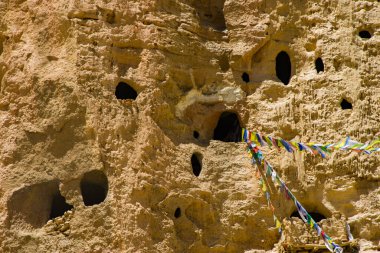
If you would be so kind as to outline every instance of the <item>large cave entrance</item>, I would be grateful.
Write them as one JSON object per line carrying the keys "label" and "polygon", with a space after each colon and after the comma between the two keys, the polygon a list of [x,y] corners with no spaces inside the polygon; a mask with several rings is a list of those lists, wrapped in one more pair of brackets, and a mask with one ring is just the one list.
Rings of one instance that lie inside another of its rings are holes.
{"label": "large cave entrance", "polygon": [[239,142],[243,139],[241,139],[241,135],[242,127],[240,126],[240,122],[238,117],[236,113],[230,112],[223,112],[220,116],[216,127],[214,130],[213,140],[219,140],[225,142]]}

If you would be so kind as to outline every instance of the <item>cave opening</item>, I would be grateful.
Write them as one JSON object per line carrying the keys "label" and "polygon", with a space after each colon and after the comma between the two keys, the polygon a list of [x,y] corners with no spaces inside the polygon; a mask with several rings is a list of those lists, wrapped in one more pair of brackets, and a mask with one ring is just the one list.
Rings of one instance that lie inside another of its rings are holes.
{"label": "cave opening", "polygon": [[193,131],[193,137],[196,139],[198,139],[200,134],[199,133],[198,131]]}
{"label": "cave opening", "polygon": [[370,32],[366,30],[362,30],[359,32],[359,36],[364,39],[370,39],[372,36]]}
{"label": "cave opening", "polygon": [[288,85],[291,77],[291,61],[289,56],[285,51],[281,51],[276,57],[276,65],[275,70],[276,68],[276,74],[279,80],[285,84],[286,85]]}
{"label": "cave opening", "polygon": [[225,0],[204,0],[200,1],[198,0],[194,0],[190,2],[192,6],[196,11],[200,20],[201,25],[205,26],[210,27],[218,31],[224,31],[226,28],[226,24],[224,15],[224,11],[223,11]]}
{"label": "cave opening", "polygon": [[8,213],[10,221],[10,225],[15,224],[24,223],[22,224],[34,228],[39,228],[46,224],[47,221],[63,215],[67,211],[73,209],[72,205],[67,204],[65,199],[61,194],[59,188],[59,180],[54,180],[46,181],[23,187],[14,192],[7,203],[8,207]]}
{"label": "cave opening", "polygon": [[63,215],[65,212],[70,210],[74,207],[66,202],[65,198],[58,192],[53,196],[51,204],[51,208],[50,212],[49,219],[53,219]]}
{"label": "cave opening", "polygon": [[345,99],[342,99],[341,103],[340,104],[342,109],[344,110],[348,109],[352,109],[353,108],[352,104]]}
{"label": "cave opening", "polygon": [[105,199],[107,197],[108,189],[108,180],[106,176],[103,171],[97,170],[92,170],[94,171],[87,172],[84,174],[80,184],[81,192],[84,203],[86,206],[90,206],[102,203]]}
{"label": "cave opening", "polygon": [[122,100],[124,100],[129,99],[134,100],[136,99],[138,94],[137,94],[136,90],[126,83],[124,82],[120,82],[116,87],[115,94],[116,98]]}
{"label": "cave opening", "polygon": [[177,207],[174,213],[174,217],[178,219],[179,218],[181,217],[181,210],[178,206],[178,209]]}
{"label": "cave opening", "polygon": [[193,153],[191,157],[191,162],[193,173],[197,178],[200,174],[202,169],[202,155],[197,153]]}
{"label": "cave opening", "polygon": [[240,122],[238,117],[236,113],[230,112],[223,112],[220,116],[216,127],[214,131],[213,139],[225,142],[239,142],[243,139],[241,139],[241,135],[242,127],[240,126]]}
{"label": "cave opening", "polygon": [[[311,212],[309,213],[311,217],[312,217],[315,222],[318,222],[324,219],[326,219],[326,218],[323,214],[316,212]],[[293,212],[290,217],[297,217],[301,219],[302,220],[300,215],[299,214],[297,210]]]}
{"label": "cave opening", "polygon": [[241,77],[242,79],[245,83],[249,83],[250,82],[250,78],[248,73],[244,72]]}
{"label": "cave opening", "polygon": [[324,72],[324,64],[321,58],[319,56],[315,61],[315,66],[317,73],[322,72]]}

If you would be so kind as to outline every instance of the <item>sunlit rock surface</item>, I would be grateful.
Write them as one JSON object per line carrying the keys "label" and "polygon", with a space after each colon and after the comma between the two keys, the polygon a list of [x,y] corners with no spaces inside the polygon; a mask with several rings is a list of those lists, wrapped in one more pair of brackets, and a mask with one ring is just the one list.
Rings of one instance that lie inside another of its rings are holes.
{"label": "sunlit rock surface", "polygon": [[[270,185],[276,216],[284,223],[282,237],[275,229],[271,210],[267,205],[244,145],[238,132],[241,127],[290,140],[327,143],[339,141],[347,136],[362,142],[380,137],[379,34],[380,6],[378,1],[367,1],[181,0],[105,0],[59,1],[7,0],[0,3],[0,252],[150,252],[230,253],[324,251],[323,242],[298,217],[291,217],[296,209],[274,186]],[[325,217],[319,223],[334,240],[350,252],[380,250],[380,154],[362,155],[343,151],[334,153],[326,159],[265,149],[264,154],[307,210]],[[348,242],[347,223],[355,240]]]}

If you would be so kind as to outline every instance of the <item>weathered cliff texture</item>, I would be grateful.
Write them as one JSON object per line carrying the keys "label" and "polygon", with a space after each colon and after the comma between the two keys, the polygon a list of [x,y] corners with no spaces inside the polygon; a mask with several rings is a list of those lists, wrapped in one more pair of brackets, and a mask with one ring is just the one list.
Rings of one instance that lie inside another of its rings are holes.
{"label": "weathered cliff texture", "polygon": [[[380,136],[380,83],[379,51],[380,5],[376,0],[356,1],[193,0],[77,0],[61,1],[35,0],[4,0],[0,5],[0,252],[220,252],[295,251],[307,245],[324,245],[298,218],[289,218],[296,208],[271,186],[276,215],[284,222],[282,238],[274,227],[272,214],[261,191],[243,144],[212,139],[236,140],[237,124],[270,135],[292,140],[324,142],[336,142],[348,135],[363,142]],[[265,154],[305,208],[327,218],[319,222],[328,234],[350,252],[356,249],[355,243],[363,251],[379,250],[380,232],[380,154],[360,155],[348,152],[337,152],[325,159],[304,154],[292,154],[265,149]],[[350,226],[355,242],[347,244],[346,221]],[[223,115],[217,128],[219,117],[226,111],[236,113]]]}

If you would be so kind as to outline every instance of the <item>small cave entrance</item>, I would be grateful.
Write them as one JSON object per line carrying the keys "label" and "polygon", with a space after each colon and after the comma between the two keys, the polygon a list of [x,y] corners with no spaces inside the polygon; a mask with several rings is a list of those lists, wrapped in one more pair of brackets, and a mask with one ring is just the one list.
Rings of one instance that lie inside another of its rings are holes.
{"label": "small cave entrance", "polygon": [[363,30],[359,31],[358,35],[363,39],[370,39],[372,36],[370,32],[366,30]]}
{"label": "small cave entrance", "polygon": [[193,136],[195,139],[199,139],[200,134],[199,133],[198,131],[193,131]]}
{"label": "small cave entrance", "polygon": [[193,174],[197,177],[199,177],[200,174],[202,169],[202,155],[198,153],[193,153],[191,157],[191,162]]}
{"label": "small cave entrance", "polygon": [[179,218],[181,217],[181,208],[178,207],[178,209],[177,207],[174,213],[174,217],[178,219]]}
{"label": "small cave entrance", "polygon": [[223,11],[225,0],[201,0],[203,1],[196,0],[192,0],[191,3],[192,7],[195,8],[196,11],[199,17],[201,25],[211,27],[216,30],[219,31],[223,31],[226,29],[226,25]]}
{"label": "small cave entrance", "polygon": [[[311,212],[309,213],[311,217],[312,217],[315,222],[319,222],[324,219],[326,219],[326,218],[323,214],[316,212]],[[290,217],[296,217],[302,220],[300,215],[299,214],[297,210],[293,212]]]}
{"label": "small cave entrance", "polygon": [[342,109],[344,110],[351,109],[353,108],[352,104],[345,99],[342,99],[341,103],[340,104]]}
{"label": "small cave entrance", "polygon": [[321,58],[319,56],[315,61],[315,66],[317,73],[322,72],[324,72],[324,64]]}
{"label": "small cave entrance", "polygon": [[239,142],[243,139],[241,139],[241,135],[242,127],[240,126],[240,122],[238,117],[236,113],[230,112],[223,112],[220,116],[216,127],[214,131],[213,139],[225,142]]}
{"label": "small cave entrance", "polygon": [[47,220],[62,216],[67,211],[73,208],[73,206],[66,203],[65,199],[61,194],[59,190],[59,180],[52,180],[24,187],[14,192],[7,203],[8,209],[9,226],[25,227],[39,228],[46,224]]}
{"label": "small cave entrance", "polygon": [[86,206],[90,206],[102,203],[105,199],[107,197],[108,189],[108,180],[106,176],[103,171],[97,170],[92,170],[94,171],[87,172],[84,174],[80,184],[81,192],[84,203]]}
{"label": "small cave entrance", "polygon": [[138,94],[137,94],[136,90],[126,83],[124,82],[120,82],[116,87],[115,94],[116,98],[122,100],[124,100],[129,99],[134,100],[136,99]]}
{"label": "small cave entrance", "polygon": [[288,85],[291,77],[291,61],[289,56],[285,51],[281,51],[276,57],[276,66],[275,66],[277,78],[286,85]]}
{"label": "small cave entrance", "polygon": [[51,209],[49,217],[49,219],[53,219],[63,215],[65,212],[70,210],[74,207],[66,202],[65,198],[59,193],[58,193],[54,195],[52,199]]}
{"label": "small cave entrance", "polygon": [[241,77],[242,79],[245,83],[249,83],[250,82],[250,78],[248,73],[244,72]]}

